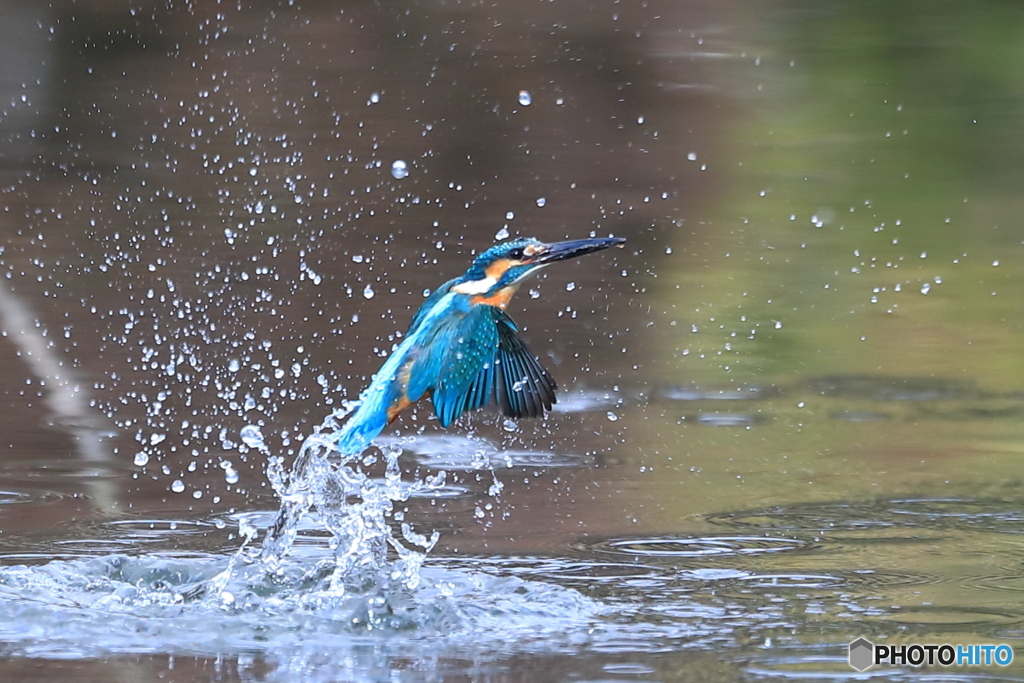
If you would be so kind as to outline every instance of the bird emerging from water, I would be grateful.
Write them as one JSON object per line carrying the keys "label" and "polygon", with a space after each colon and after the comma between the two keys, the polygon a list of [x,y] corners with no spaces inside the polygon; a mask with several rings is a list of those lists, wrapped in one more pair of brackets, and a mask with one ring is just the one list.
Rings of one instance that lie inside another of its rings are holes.
{"label": "bird emerging from water", "polygon": [[507,418],[540,417],[556,403],[554,379],[518,337],[518,327],[504,310],[522,281],[547,265],[623,244],[624,238],[610,237],[544,243],[532,238],[520,238],[498,244],[478,255],[466,273],[443,284],[430,295],[413,317],[407,333],[360,397],[357,408],[339,432],[336,446],[341,455],[360,454],[401,411],[428,396],[441,425],[446,428],[464,413],[495,403]]}
{"label": "bird emerging from water", "polygon": [[[577,240],[547,244],[534,239],[522,238],[500,243],[480,254],[464,274],[447,282],[432,293],[412,318],[408,331],[359,398],[355,410],[338,431],[310,436],[303,444],[282,494],[282,505],[264,540],[260,556],[268,567],[276,567],[296,536],[298,520],[313,506],[330,508],[338,500],[363,495],[361,488],[352,489],[351,477],[338,475],[345,467],[329,463],[322,455],[340,456],[342,462],[360,455],[402,410],[429,396],[440,424],[446,428],[464,413],[495,403],[506,417],[538,417],[554,405],[556,382],[518,337],[518,328],[504,310],[522,281],[546,265],[623,244],[625,239],[608,237]],[[386,540],[374,546],[384,550],[391,541]],[[371,524],[357,529],[377,528]]]}

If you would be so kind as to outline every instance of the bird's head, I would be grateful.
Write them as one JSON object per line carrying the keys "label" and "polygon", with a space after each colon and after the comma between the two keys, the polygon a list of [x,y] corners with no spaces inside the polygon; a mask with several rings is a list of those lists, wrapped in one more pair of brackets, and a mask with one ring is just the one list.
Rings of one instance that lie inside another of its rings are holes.
{"label": "bird's head", "polygon": [[519,238],[493,246],[479,255],[468,270],[452,287],[452,291],[475,296],[485,300],[497,297],[506,303],[522,280],[549,264],[620,245],[625,242],[624,238],[611,237],[607,238],[594,238],[551,243],[544,243],[532,238]]}

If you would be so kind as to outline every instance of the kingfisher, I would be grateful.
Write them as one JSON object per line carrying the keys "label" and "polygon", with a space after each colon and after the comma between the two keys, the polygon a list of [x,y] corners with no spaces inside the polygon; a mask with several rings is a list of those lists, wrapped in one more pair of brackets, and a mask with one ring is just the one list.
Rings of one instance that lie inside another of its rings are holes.
{"label": "kingfisher", "polygon": [[624,238],[610,237],[544,243],[532,238],[521,238],[497,244],[477,256],[468,270],[431,293],[414,315],[403,338],[361,394],[352,413],[339,430],[304,441],[287,488],[282,494],[282,505],[264,540],[260,556],[269,567],[276,567],[296,536],[297,521],[326,494],[332,499],[348,494],[349,481],[346,477],[321,479],[311,490],[304,473],[307,468],[327,464],[333,474],[335,466],[317,456],[325,438],[343,461],[359,455],[404,409],[428,397],[439,423],[446,428],[465,412],[496,404],[502,413],[511,418],[539,417],[552,408],[556,400],[554,379],[518,336],[519,329],[505,310],[522,281],[547,265],[623,244]]}
{"label": "kingfisher", "polygon": [[518,287],[527,278],[548,265],[623,244],[624,238],[608,237],[545,243],[533,238],[519,238],[497,244],[478,255],[466,272],[435,289],[414,315],[401,343],[397,346],[359,398],[356,409],[338,432],[336,446],[341,455],[360,454],[403,410],[428,396],[441,427],[447,427],[464,413],[494,404],[508,418],[540,417],[556,403],[554,378],[518,336],[519,329],[505,310]]}

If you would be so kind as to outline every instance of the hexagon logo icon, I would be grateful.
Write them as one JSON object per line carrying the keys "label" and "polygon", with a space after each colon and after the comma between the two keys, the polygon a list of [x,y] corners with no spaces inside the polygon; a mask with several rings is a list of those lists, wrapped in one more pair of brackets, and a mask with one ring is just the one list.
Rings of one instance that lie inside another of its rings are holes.
{"label": "hexagon logo icon", "polygon": [[849,665],[853,668],[859,671],[864,671],[873,665],[873,655],[874,647],[872,643],[862,637],[852,641],[849,645]]}

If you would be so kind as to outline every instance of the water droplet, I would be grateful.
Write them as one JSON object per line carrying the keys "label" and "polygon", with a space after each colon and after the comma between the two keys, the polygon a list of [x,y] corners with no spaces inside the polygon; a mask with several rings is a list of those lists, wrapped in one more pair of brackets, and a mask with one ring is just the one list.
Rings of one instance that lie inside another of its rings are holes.
{"label": "water droplet", "polygon": [[166,439],[166,434],[153,434],[150,438],[150,445],[156,445],[162,442]]}
{"label": "water droplet", "polygon": [[184,483],[180,479],[176,479],[171,485],[171,491],[176,493],[180,493],[184,492],[185,488]]}
{"label": "water droplet", "polygon": [[250,540],[258,534],[258,529],[248,518],[241,518],[238,523],[238,529],[240,534],[245,538]]}
{"label": "water droplet", "polygon": [[537,207],[541,207],[545,206],[546,202],[546,198],[542,197],[541,197],[536,200]]}
{"label": "water droplet", "polygon": [[371,285],[367,284],[363,291],[363,296],[367,299],[371,299],[374,297],[375,293]]}
{"label": "water droplet", "polygon": [[149,460],[149,455],[141,451],[135,454],[134,461],[134,465],[141,467],[146,465]]}
{"label": "water droplet", "polygon": [[519,104],[523,106],[527,106],[531,105],[532,101],[532,97],[529,91],[525,90],[520,90],[518,96],[518,100]]}
{"label": "water droplet", "polygon": [[257,167],[254,166],[249,169],[249,175],[253,177],[257,175],[258,171]]}
{"label": "water droplet", "polygon": [[566,286],[566,291],[573,291],[576,287],[576,283],[572,282],[568,282]]}
{"label": "water droplet", "polygon": [[391,169],[391,173],[394,178],[399,179],[406,178],[409,174],[408,168],[406,162],[402,160],[397,160],[392,163]]}
{"label": "water droplet", "polygon": [[495,240],[504,240],[508,238],[510,234],[506,227],[502,227],[495,235]]}
{"label": "water droplet", "polygon": [[999,260],[994,260],[992,263],[993,268],[994,267],[998,267],[1000,265],[1000,261]]}
{"label": "water droplet", "polygon": [[926,295],[930,292],[931,287],[930,283],[926,282],[924,283],[923,283],[920,290],[922,295]]}
{"label": "water droplet", "polygon": [[616,413],[609,411],[605,414],[608,420],[613,422],[618,420],[619,418]]}
{"label": "water droplet", "polygon": [[265,447],[264,438],[259,427],[254,425],[245,425],[240,431],[240,437],[243,443],[251,448],[260,449]]}
{"label": "water droplet", "polygon": [[690,161],[695,161],[699,158],[696,152],[689,152],[687,155],[687,159]]}
{"label": "water droplet", "polygon": [[505,219],[510,221],[514,219],[515,215],[513,211],[508,211],[505,216]]}
{"label": "water droplet", "polygon": [[516,422],[510,419],[505,419],[502,423],[502,427],[506,432],[512,432],[516,431],[517,427]]}

